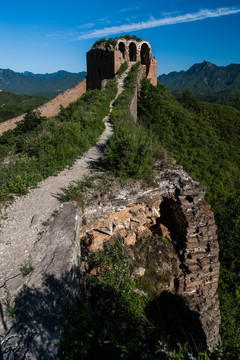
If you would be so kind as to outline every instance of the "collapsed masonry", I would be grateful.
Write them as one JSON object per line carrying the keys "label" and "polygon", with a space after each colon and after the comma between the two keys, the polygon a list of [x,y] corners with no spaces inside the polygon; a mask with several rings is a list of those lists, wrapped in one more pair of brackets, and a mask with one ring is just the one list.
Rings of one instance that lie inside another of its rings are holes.
{"label": "collapsed masonry", "polygon": [[[101,197],[100,195],[84,209],[84,224],[80,231],[80,240],[86,263],[82,258],[82,271],[88,269],[88,255],[102,248],[104,243],[113,241],[114,237],[120,233],[126,246],[132,248],[133,256],[136,262],[136,252],[134,248],[139,246],[139,240],[148,238],[157,234],[159,239],[158,243],[151,242],[134,268],[135,279],[143,278],[148,271],[146,262],[147,252],[152,251],[152,257],[156,259],[156,250],[161,254],[164,250],[161,239],[165,242],[167,238],[175,250],[176,257],[169,252],[166,260],[160,261],[156,260],[156,279],[159,279],[160,285],[155,280],[155,296],[159,291],[159,302],[164,294],[167,303],[175,300],[176,304],[180,307],[180,298],[184,300],[189,308],[191,318],[185,330],[185,338],[193,338],[204,348],[213,349],[219,341],[220,311],[217,292],[219,271],[218,248],[215,220],[209,204],[205,202],[204,197],[206,189],[183,171],[179,166],[174,170],[167,170],[161,171],[154,186],[142,189],[140,184],[134,182],[125,187],[117,186]],[[170,313],[168,318],[162,319],[166,323],[173,320]],[[168,312],[168,306],[161,312]],[[157,311],[154,316],[158,317]],[[96,269],[92,269],[93,274]],[[145,279],[150,281],[154,279]]]}
{"label": "collapsed masonry", "polygon": [[114,78],[122,64],[127,61],[131,63],[140,62],[142,67],[143,76],[145,76],[150,80],[153,85],[157,85],[157,60],[153,57],[151,45],[148,41],[144,40],[139,41],[132,39],[128,40],[124,38],[117,38],[110,42],[106,41],[101,41],[96,43],[87,54],[87,89],[102,89],[104,80]]}
{"label": "collapsed masonry", "polygon": [[[35,246],[32,256],[33,273],[28,277],[23,279],[23,285],[17,293],[8,293],[8,283],[0,290],[6,293],[6,301],[10,302],[7,312],[7,305],[0,307],[0,359],[55,359],[57,355],[61,326],[61,309],[67,301],[82,295],[80,283],[81,274],[88,271],[88,254],[102,248],[105,242],[112,241],[117,234],[121,235],[127,248],[136,255],[138,250],[138,261],[134,268],[135,279],[146,276],[148,264],[146,262],[147,253],[156,260],[154,286],[157,299],[162,307],[162,312],[153,311],[153,319],[165,326],[173,322],[180,315],[175,312],[177,307],[189,320],[186,326],[182,323],[185,338],[193,338],[204,348],[213,349],[219,340],[220,313],[217,291],[219,270],[218,247],[214,217],[209,205],[204,201],[205,188],[193,179],[179,167],[160,170],[154,184],[145,188],[140,182],[132,180],[122,186],[113,178],[103,192],[89,189],[84,206],[78,206],[76,202],[71,202],[64,205]],[[157,235],[157,243],[148,244],[147,248],[138,248],[139,240],[150,238],[153,234]],[[157,255],[165,252],[167,261],[159,261]],[[13,299],[16,313],[10,318],[11,303]],[[166,241],[170,249],[167,254],[163,247]],[[185,319],[180,318],[180,323]]]}

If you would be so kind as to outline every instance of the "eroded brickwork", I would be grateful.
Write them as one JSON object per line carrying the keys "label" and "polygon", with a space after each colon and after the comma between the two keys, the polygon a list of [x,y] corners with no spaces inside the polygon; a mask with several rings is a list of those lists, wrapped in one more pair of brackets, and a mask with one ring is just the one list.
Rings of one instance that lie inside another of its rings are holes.
{"label": "eroded brickwork", "polygon": [[146,41],[127,40],[123,38],[119,38],[114,40],[111,44],[103,42],[92,47],[92,48],[87,54],[87,89],[94,89],[96,88],[101,89],[101,84],[104,79],[112,79],[117,73],[120,67],[125,61],[133,63],[138,61],[141,63],[143,70],[143,75],[150,79],[153,85],[157,85],[157,60],[153,57],[150,43]]}
{"label": "eroded brickwork", "polygon": [[[177,255],[177,269],[173,270],[169,278],[169,269],[165,269],[168,273],[168,281],[159,285],[162,289],[180,297],[186,301],[190,310],[198,316],[208,349],[213,349],[219,340],[220,312],[217,291],[219,270],[218,247],[214,217],[209,204],[204,201],[205,188],[184,172],[181,168],[178,167],[174,170],[165,170],[159,173],[155,186],[142,189],[140,184],[136,183],[124,187],[116,186],[108,193],[96,196],[94,202],[90,201],[84,211],[84,225],[80,231],[80,240],[84,249],[83,252],[86,256],[86,248],[89,253],[102,249],[104,243],[112,240],[119,234],[123,239],[126,246],[135,247],[139,239],[157,234],[161,237],[167,238],[174,248]],[[145,267],[136,268],[136,273],[144,277]],[[163,269],[159,267],[159,274],[164,273]],[[198,332],[192,325],[193,334]],[[82,271],[86,268],[83,260]]]}

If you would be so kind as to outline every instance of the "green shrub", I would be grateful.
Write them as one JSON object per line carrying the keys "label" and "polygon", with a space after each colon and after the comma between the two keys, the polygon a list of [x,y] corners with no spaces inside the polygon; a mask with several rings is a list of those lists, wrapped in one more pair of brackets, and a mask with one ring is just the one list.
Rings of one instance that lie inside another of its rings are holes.
{"label": "green shrub", "polygon": [[126,71],[128,67],[128,63],[126,62],[124,62],[119,69],[117,73],[120,77],[125,71]]}
{"label": "green shrub", "polygon": [[125,80],[124,90],[116,101],[111,116],[111,120],[114,125],[114,133],[111,137],[105,151],[104,157],[101,164],[102,168],[116,175],[124,178],[129,177],[133,177],[137,178],[144,177],[148,180],[152,179],[154,161],[156,157],[160,152],[154,135],[140,124],[135,123],[132,117],[129,109],[129,105],[132,98],[138,71],[138,63],[132,67],[132,68]]}
{"label": "green shrub", "polygon": [[147,309],[151,303],[148,298],[142,296],[138,293],[136,285],[132,278],[131,269],[132,260],[119,235],[112,244],[105,243],[103,250],[92,255],[89,264],[89,272],[96,269],[97,275],[91,275],[83,280],[87,295],[84,302],[80,302],[76,307],[71,307],[64,326],[60,343],[59,358],[65,360],[89,359],[93,360],[102,358],[110,360],[129,359],[144,359],[153,360],[164,359],[201,360],[208,359],[207,354],[198,355],[198,357],[194,357],[188,345],[175,344],[175,348],[167,345],[161,338],[158,328],[147,316]]}
{"label": "green shrub", "polygon": [[[0,165],[0,201],[6,200],[10,198],[10,194],[14,193],[19,195],[26,194],[30,186],[34,186],[43,179],[63,169],[68,165],[72,165],[75,159],[83,154],[91,145],[95,144],[104,128],[103,118],[109,113],[109,104],[116,94],[117,90],[116,80],[110,80],[103,91],[95,90],[87,92],[78,100],[65,109],[62,108],[58,116],[48,119],[42,118],[35,112],[29,112],[24,119],[15,130],[3,135],[0,139],[0,157],[2,161]],[[6,157],[9,157],[9,161],[3,162]]]}
{"label": "green shrub", "polygon": [[222,319],[221,328],[223,359],[240,359],[240,337],[239,326],[240,312],[239,308],[240,266],[238,255],[240,248],[239,206],[240,174],[239,166],[240,160],[240,112],[228,106],[198,102],[191,93],[187,91],[179,98],[181,105],[176,99],[163,85],[152,86],[148,80],[143,80],[139,105],[139,120],[143,126],[157,134],[158,140],[177,161],[178,163],[183,165],[187,172],[207,187],[206,200],[210,202],[215,215],[218,231],[218,236],[220,247],[220,263],[221,261],[219,288],[220,307]]}
{"label": "green shrub", "polygon": [[20,267],[20,271],[22,275],[22,277],[25,277],[29,275],[34,271],[34,268],[30,263],[26,263],[26,264]]}

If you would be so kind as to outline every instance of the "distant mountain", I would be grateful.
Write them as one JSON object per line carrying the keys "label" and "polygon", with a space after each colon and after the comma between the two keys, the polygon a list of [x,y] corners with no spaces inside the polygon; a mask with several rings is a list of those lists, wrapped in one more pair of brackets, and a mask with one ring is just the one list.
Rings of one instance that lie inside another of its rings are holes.
{"label": "distant mountain", "polygon": [[234,106],[240,110],[240,64],[231,64],[227,66],[217,66],[210,62],[204,61],[201,63],[195,64],[186,71],[174,72],[169,73],[168,75],[164,74],[158,77],[158,81],[163,84],[174,93],[177,94],[181,93],[188,88],[200,100],[205,100]]}
{"label": "distant mountain", "polygon": [[240,88],[240,64],[232,64],[225,67],[218,67],[210,62],[204,61],[202,63],[196,64],[192,66],[189,70],[185,71],[176,72],[172,72],[167,75],[164,74],[158,77],[159,82],[166,85],[170,90],[179,90],[187,89],[192,90],[195,92],[205,92],[207,91],[212,92],[227,91]]}
{"label": "distant mountain", "polygon": [[54,97],[60,93],[68,89],[74,87],[78,83],[85,78],[87,72],[72,73],[65,71],[61,70],[57,72],[49,74],[36,74],[26,71],[22,73],[15,72],[9,69],[0,69],[0,90],[2,90],[18,94],[26,94],[32,96],[41,96]]}

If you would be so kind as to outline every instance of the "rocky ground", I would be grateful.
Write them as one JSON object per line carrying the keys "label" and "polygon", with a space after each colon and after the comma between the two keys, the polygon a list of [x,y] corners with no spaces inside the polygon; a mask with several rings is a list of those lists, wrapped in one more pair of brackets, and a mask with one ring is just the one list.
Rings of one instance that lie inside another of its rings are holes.
{"label": "rocky ground", "polygon": [[[42,240],[48,231],[48,227],[51,228],[51,224],[57,213],[61,224],[65,223],[65,227],[70,224],[70,232],[74,233],[74,225],[77,219],[77,215],[76,210],[73,220],[72,217],[73,211],[65,213],[67,207],[60,204],[57,194],[60,193],[62,188],[66,188],[69,184],[77,181],[90,173],[95,172],[91,168],[92,163],[98,161],[103,153],[103,149],[109,137],[113,133],[113,128],[110,122],[110,116],[114,103],[114,99],[110,106],[109,114],[104,120],[106,127],[97,144],[88,151],[79,159],[77,159],[73,167],[65,169],[55,176],[52,176],[40,183],[37,188],[31,189],[27,195],[20,197],[16,197],[14,202],[7,207],[1,209],[0,258],[0,337],[7,333],[11,334],[12,325],[14,318],[13,314],[15,306],[12,304],[16,295],[23,290],[26,285],[31,283],[30,277],[23,277],[22,269],[34,268],[34,286],[39,288],[43,287],[41,273],[44,260],[49,259],[48,263],[44,262],[46,267],[51,266],[52,260],[60,250],[57,246],[64,244],[63,248],[74,235],[66,236],[65,229],[57,231],[55,235],[55,239],[57,243],[53,244],[54,249],[44,246]],[[123,82],[129,70],[118,79],[118,92],[116,98],[123,91]],[[12,348],[9,344],[7,346],[5,341],[6,348]],[[35,359],[32,354],[28,358]],[[43,358],[38,354],[36,358]],[[53,242],[54,237],[49,240]],[[63,256],[62,263],[65,260]]]}

